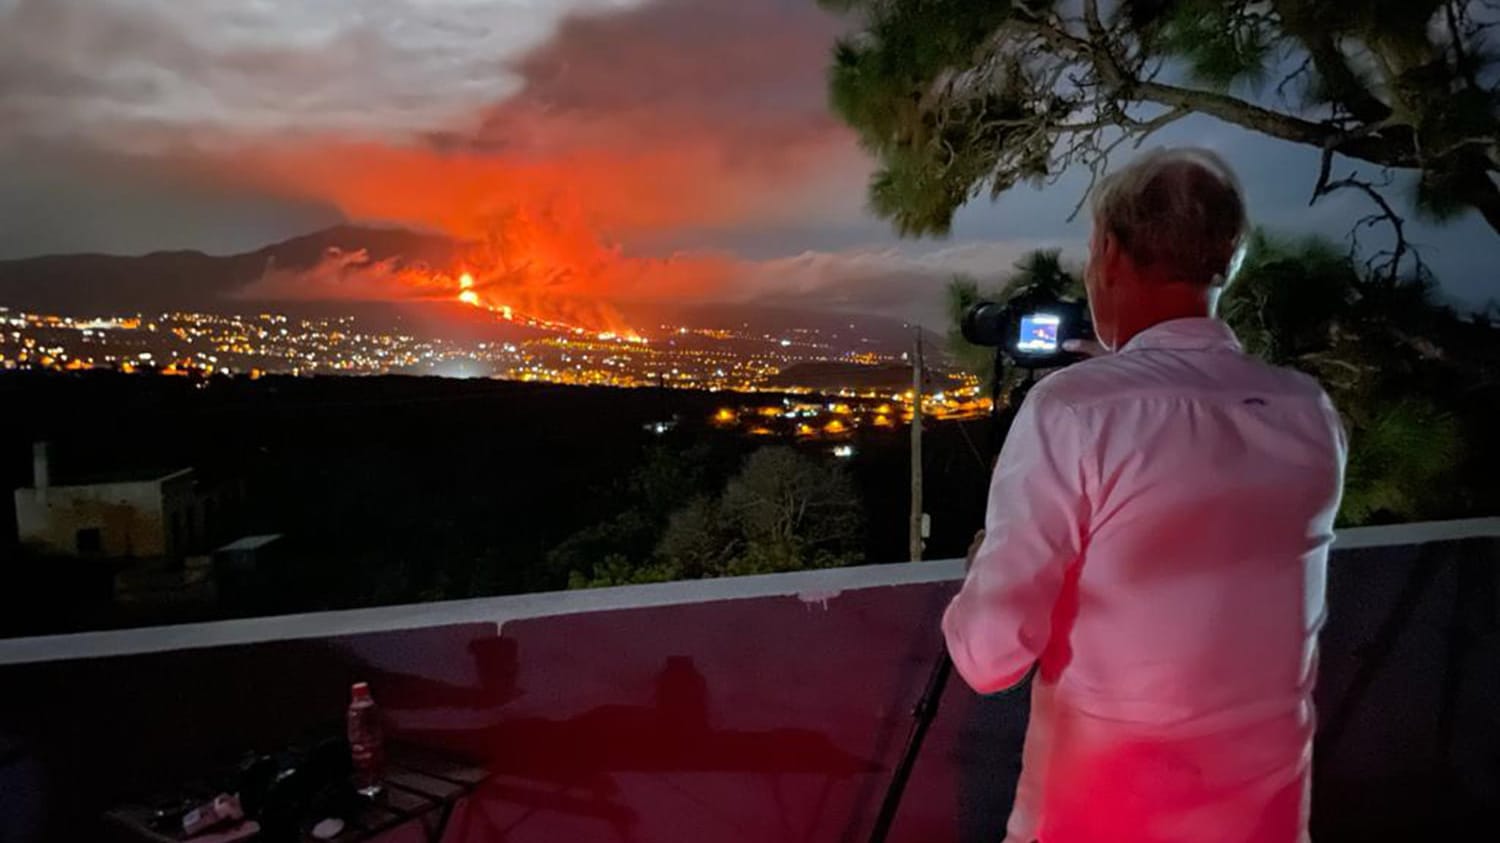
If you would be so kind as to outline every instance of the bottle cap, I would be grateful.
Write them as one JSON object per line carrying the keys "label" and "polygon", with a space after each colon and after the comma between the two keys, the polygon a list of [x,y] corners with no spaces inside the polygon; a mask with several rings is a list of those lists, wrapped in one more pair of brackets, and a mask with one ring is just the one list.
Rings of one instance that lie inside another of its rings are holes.
{"label": "bottle cap", "polygon": [[355,700],[365,700],[370,698],[370,691],[367,683],[363,682],[359,682],[352,685],[352,698]]}

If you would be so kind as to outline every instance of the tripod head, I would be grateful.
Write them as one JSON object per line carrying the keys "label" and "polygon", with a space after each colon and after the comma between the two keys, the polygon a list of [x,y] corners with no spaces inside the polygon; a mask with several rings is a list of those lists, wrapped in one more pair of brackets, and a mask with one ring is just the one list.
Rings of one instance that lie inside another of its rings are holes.
{"label": "tripod head", "polygon": [[[1040,377],[1039,372],[1045,372],[1068,365],[1076,361],[1070,357],[1065,363],[1060,360],[1053,366],[1043,367],[1016,365],[1003,348],[997,347],[995,353],[993,381],[991,385],[990,434],[991,468],[999,455],[1015,417],[1025,399]],[[1022,373],[1022,379],[1014,384],[1006,395],[1005,387],[1008,362],[1012,371]],[[1080,355],[1075,359],[1084,359]]]}

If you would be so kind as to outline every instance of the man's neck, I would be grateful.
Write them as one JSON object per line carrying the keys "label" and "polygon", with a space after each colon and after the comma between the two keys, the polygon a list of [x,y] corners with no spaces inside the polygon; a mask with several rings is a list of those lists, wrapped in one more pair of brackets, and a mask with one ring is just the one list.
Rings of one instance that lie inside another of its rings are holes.
{"label": "man's neck", "polygon": [[1216,297],[1214,288],[1194,284],[1168,283],[1153,287],[1149,295],[1136,300],[1143,306],[1120,313],[1119,329],[1114,345],[1115,350],[1122,348],[1138,334],[1161,323],[1184,318],[1206,318],[1214,315]]}

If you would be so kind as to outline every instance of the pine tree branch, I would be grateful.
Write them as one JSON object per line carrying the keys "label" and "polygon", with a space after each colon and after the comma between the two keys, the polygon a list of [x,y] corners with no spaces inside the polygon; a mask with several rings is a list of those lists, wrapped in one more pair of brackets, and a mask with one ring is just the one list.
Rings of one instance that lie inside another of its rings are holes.
{"label": "pine tree branch", "polygon": [[1303,0],[1296,2],[1277,0],[1273,4],[1284,31],[1297,41],[1307,53],[1308,60],[1350,115],[1363,122],[1378,122],[1387,119],[1392,113],[1391,107],[1376,96],[1353,69],[1335,37],[1327,28],[1310,19],[1307,12],[1309,5]]}
{"label": "pine tree branch", "polygon": [[[1335,124],[1312,121],[1269,109],[1226,94],[1139,79],[1125,71],[1115,52],[1111,38],[1100,17],[1097,0],[1084,0],[1084,16],[1089,35],[1087,42],[1067,34],[1067,42],[1089,59],[1104,86],[1123,99],[1139,99],[1174,108],[1184,108],[1209,115],[1226,122],[1292,142],[1321,147],[1331,146],[1343,155],[1383,166],[1411,167],[1417,164],[1414,146],[1404,138],[1386,138],[1373,134],[1348,134]],[[1378,123],[1390,117],[1390,108],[1377,101],[1380,109],[1364,106],[1372,113],[1383,113]]]}
{"label": "pine tree branch", "polygon": [[1310,75],[1313,64],[1312,56],[1306,56],[1295,70],[1290,73],[1278,83],[1275,90],[1277,96],[1284,104],[1287,100],[1286,88],[1299,78]]}
{"label": "pine tree branch", "polygon": [[1416,156],[1410,145],[1378,134],[1349,133],[1331,123],[1312,121],[1268,109],[1225,94],[1153,82],[1141,82],[1130,90],[1140,99],[1175,108],[1184,108],[1279,139],[1317,147],[1331,147],[1340,154],[1379,165],[1405,168],[1416,166]]}
{"label": "pine tree branch", "polygon": [[1449,32],[1456,68],[1472,90],[1483,90],[1479,83],[1470,55],[1464,44],[1465,36],[1460,27],[1460,18],[1464,13],[1453,0],[1449,0],[1444,6],[1445,19]]}
{"label": "pine tree branch", "polygon": [[[1358,230],[1385,223],[1391,227],[1394,243],[1391,249],[1380,251],[1370,257],[1366,264],[1371,271],[1377,271],[1377,266],[1384,262],[1382,269],[1391,282],[1395,282],[1400,276],[1403,260],[1409,255],[1414,259],[1418,275],[1423,271],[1424,263],[1420,255],[1411,246],[1406,237],[1405,220],[1394,209],[1375,184],[1352,173],[1346,178],[1334,181],[1329,180],[1332,156],[1331,150],[1325,149],[1318,182],[1314,192],[1314,199],[1342,189],[1352,189],[1364,193],[1379,209],[1378,213],[1367,215],[1356,222],[1350,233],[1351,253],[1359,250]],[[1385,182],[1380,187],[1389,186],[1390,177],[1387,171]]]}
{"label": "pine tree branch", "polygon": [[1023,19],[1028,30],[1053,46],[1068,49],[1074,58],[1087,60],[1107,90],[1122,100],[1140,99],[1176,109],[1184,108],[1213,116],[1221,120],[1289,141],[1322,147],[1337,141],[1341,153],[1384,166],[1413,166],[1414,156],[1397,144],[1383,143],[1371,137],[1340,137],[1342,130],[1335,125],[1311,121],[1266,108],[1226,94],[1140,79],[1126,72],[1115,52],[1112,40],[1100,17],[1097,0],[1085,0],[1083,8],[1089,39],[1084,40],[1029,17]]}

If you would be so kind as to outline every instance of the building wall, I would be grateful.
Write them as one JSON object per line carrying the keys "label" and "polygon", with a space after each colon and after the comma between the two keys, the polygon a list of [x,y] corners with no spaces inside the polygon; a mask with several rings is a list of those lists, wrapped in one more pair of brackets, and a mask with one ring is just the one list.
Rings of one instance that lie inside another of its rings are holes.
{"label": "building wall", "polygon": [[15,501],[18,535],[21,542],[50,552],[77,556],[79,530],[100,530],[99,555],[107,557],[149,557],[167,555],[171,550],[163,505],[162,481],[150,481],[79,486],[55,486],[42,491],[32,488],[15,489]]}
{"label": "building wall", "polygon": [[203,506],[194,493],[194,477],[190,474],[179,474],[161,481],[160,497],[166,556],[175,557],[183,556],[201,549],[205,539],[206,530],[203,521]]}

